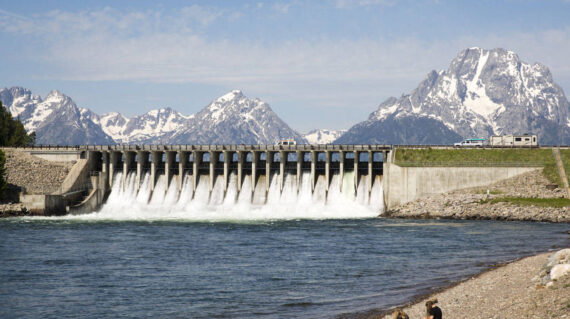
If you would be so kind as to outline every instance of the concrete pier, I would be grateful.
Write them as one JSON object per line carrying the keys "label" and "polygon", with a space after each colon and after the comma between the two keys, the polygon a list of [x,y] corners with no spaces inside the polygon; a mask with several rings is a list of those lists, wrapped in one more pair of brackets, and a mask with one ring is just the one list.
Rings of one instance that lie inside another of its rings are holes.
{"label": "concrete pier", "polygon": [[184,152],[178,151],[179,163],[178,184],[178,189],[181,190],[183,186],[184,173],[187,167],[189,156],[190,155],[188,152]]}
{"label": "concrete pier", "polygon": [[147,167],[148,163],[148,161],[149,153],[144,151],[137,151],[137,162],[136,160],[137,167],[137,171],[136,180],[137,190],[139,189],[144,175],[143,172],[146,167]]}
{"label": "concrete pier", "polygon": [[156,181],[158,177],[157,171],[159,168],[160,163],[162,160],[162,152],[158,152],[154,151],[156,152],[151,152],[151,189],[153,192]]}
{"label": "concrete pier", "polygon": [[244,152],[238,152],[237,155],[237,184],[238,192],[241,191],[241,185],[243,181],[243,167],[246,154],[245,156]]}
{"label": "concrete pier", "polygon": [[211,151],[209,153],[210,157],[209,166],[209,177],[210,175],[209,182],[209,190],[212,191],[215,183],[216,174],[215,169],[215,165],[217,164],[219,156],[219,152]]}
{"label": "concrete pier", "polygon": [[171,181],[174,174],[175,166],[176,153],[174,152],[165,152],[165,168],[166,184],[170,186],[170,181]]}
{"label": "concrete pier", "polygon": [[356,192],[358,188],[359,174],[358,166],[360,158],[360,152],[356,151],[354,153],[353,151],[354,157],[354,191]]}
{"label": "concrete pier", "polygon": [[229,172],[230,174],[229,168],[229,164],[232,160],[233,155],[233,151],[231,154],[229,151],[223,151],[224,162],[223,165],[224,186],[224,192],[227,191],[227,185],[229,181]]}
{"label": "concrete pier", "polygon": [[279,153],[280,165],[280,181],[279,179],[280,191],[284,190],[283,189],[283,187],[285,176],[285,165],[287,161],[287,153],[283,151],[280,151]]}
{"label": "concrete pier", "polygon": [[299,192],[300,188],[301,181],[302,175],[302,166],[304,159],[304,152],[300,151],[296,151],[297,163],[297,172],[296,176],[297,180],[297,192]]}
{"label": "concrete pier", "polygon": [[193,191],[195,192],[196,189],[198,184],[199,174],[199,166],[202,160],[203,152],[195,151],[192,153],[193,161]]}

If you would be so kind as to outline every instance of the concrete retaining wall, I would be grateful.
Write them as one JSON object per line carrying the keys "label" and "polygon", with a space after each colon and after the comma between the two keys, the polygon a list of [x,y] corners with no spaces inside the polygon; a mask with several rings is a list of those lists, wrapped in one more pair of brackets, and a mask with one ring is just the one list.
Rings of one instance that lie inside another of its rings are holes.
{"label": "concrete retaining wall", "polygon": [[66,213],[66,205],[65,201],[62,196],[58,195],[27,195],[23,194],[20,196],[20,200],[24,207],[30,211],[35,214],[42,215],[62,215]]}
{"label": "concrete retaining wall", "polygon": [[91,166],[88,159],[79,159],[74,165],[64,180],[60,189],[62,194],[72,191],[74,189],[78,188],[89,181],[89,175]]}
{"label": "concrete retaining wall", "polygon": [[68,213],[73,215],[86,214],[91,213],[98,210],[103,203],[105,198],[107,188],[106,186],[107,180],[103,174],[100,174],[96,176],[91,176],[91,184],[95,187],[84,201],[73,206],[70,206]]}
{"label": "concrete retaining wall", "polygon": [[531,167],[403,167],[390,163],[384,163],[384,194],[387,211],[388,210],[419,198],[443,193],[460,189],[483,186],[524,173],[543,168]]}
{"label": "concrete retaining wall", "polygon": [[65,162],[76,161],[80,159],[82,152],[80,151],[75,151],[59,150],[55,151],[51,150],[52,151],[36,150],[30,150],[28,154],[50,161],[61,162]]}

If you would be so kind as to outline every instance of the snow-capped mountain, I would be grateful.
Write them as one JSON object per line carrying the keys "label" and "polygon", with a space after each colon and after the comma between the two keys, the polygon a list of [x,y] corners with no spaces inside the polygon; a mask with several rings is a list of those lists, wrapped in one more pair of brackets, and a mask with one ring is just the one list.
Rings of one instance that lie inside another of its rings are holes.
{"label": "snow-capped mountain", "polygon": [[316,129],[312,130],[305,134],[303,136],[309,144],[329,144],[333,142],[339,138],[343,134],[348,130],[334,130],[320,129]]}
{"label": "snow-capped mountain", "polygon": [[189,119],[193,118],[193,115],[189,116],[185,116],[169,107],[157,110],[153,110],[141,115],[128,119],[120,114],[115,112],[104,115],[100,117],[100,124],[104,132],[114,139],[117,143],[136,144],[164,144],[168,142],[167,135],[174,132],[183,130]]}
{"label": "snow-capped mountain", "polygon": [[268,104],[258,99],[248,99],[240,90],[234,90],[215,100],[199,112],[192,118],[188,120],[188,124],[184,129],[168,135],[169,140],[176,144],[273,144],[281,139],[292,138],[302,144],[304,140],[300,134],[292,129],[274,113]]}
{"label": "snow-capped mountain", "polygon": [[430,72],[417,88],[410,93],[399,98],[390,98],[381,104],[378,109],[369,116],[368,120],[357,124],[335,143],[417,143],[421,142],[438,144],[450,143],[457,140],[457,134],[463,137],[488,137],[494,134],[513,134],[531,133],[538,134],[541,144],[570,144],[570,105],[561,88],[555,84],[548,68],[538,63],[532,65],[521,61],[515,53],[502,49],[486,50],[479,48],[472,48],[460,52],[447,70]]}
{"label": "snow-capped mountain", "polygon": [[36,131],[38,144],[58,144],[62,145],[127,143],[132,144],[219,144],[223,143],[272,144],[281,139],[293,138],[300,143],[304,142],[303,136],[293,130],[272,111],[268,104],[258,99],[249,99],[240,91],[232,91],[215,100],[195,115],[185,116],[169,107],[151,111],[129,119],[115,112],[100,116],[87,109],[78,107],[70,98],[57,91],[52,91],[43,99],[37,95],[32,95],[31,91],[20,87],[0,90],[0,99],[14,117],[19,117],[29,132]]}
{"label": "snow-capped mountain", "polygon": [[9,89],[4,89],[0,90],[0,99],[13,116],[19,118],[28,132],[36,131],[36,140],[38,144],[56,144],[67,145],[90,144],[112,144],[113,140],[103,132],[100,126],[93,122],[91,118],[97,115],[88,110],[79,107],[68,97],[58,91],[52,91],[43,99],[38,95],[32,95],[30,90],[18,87]]}

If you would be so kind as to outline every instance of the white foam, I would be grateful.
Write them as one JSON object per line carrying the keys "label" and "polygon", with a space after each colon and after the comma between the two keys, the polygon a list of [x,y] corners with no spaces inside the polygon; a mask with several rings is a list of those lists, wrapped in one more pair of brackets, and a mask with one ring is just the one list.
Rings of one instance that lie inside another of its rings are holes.
{"label": "white foam", "polygon": [[107,202],[100,211],[85,215],[59,217],[57,218],[92,220],[175,220],[198,221],[243,221],[266,220],[317,219],[345,219],[378,217],[383,208],[381,176],[374,179],[370,194],[366,175],[361,177],[356,191],[353,172],[346,172],[342,178],[337,174],[332,175],[328,190],[325,176],[319,175],[312,192],[310,173],[303,173],[297,188],[297,176],[293,174],[285,174],[282,192],[280,188],[280,175],[274,173],[270,180],[269,191],[265,194],[265,176],[259,176],[254,191],[250,175],[243,176],[241,190],[237,192],[237,177],[235,173],[230,174],[226,191],[224,191],[224,176],[217,176],[211,193],[209,175],[200,175],[195,192],[193,190],[193,177],[188,175],[184,176],[181,190],[178,189],[178,177],[174,176],[168,186],[165,175],[160,175],[151,196],[150,175],[146,174],[137,193],[136,172],[128,174],[124,188],[122,174],[115,174],[113,187]]}

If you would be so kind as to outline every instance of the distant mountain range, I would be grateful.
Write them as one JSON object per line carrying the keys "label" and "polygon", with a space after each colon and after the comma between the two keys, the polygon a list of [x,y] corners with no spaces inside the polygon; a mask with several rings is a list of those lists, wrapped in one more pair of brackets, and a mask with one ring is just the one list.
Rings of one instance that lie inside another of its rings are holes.
{"label": "distant mountain range", "polygon": [[273,144],[282,139],[294,138],[298,143],[305,143],[303,136],[291,128],[272,111],[268,104],[258,99],[249,99],[240,91],[234,90],[216,99],[197,114],[186,116],[170,108],[149,111],[145,114],[129,118],[115,112],[100,116],[87,109],[79,107],[68,97],[57,91],[52,91],[43,99],[38,95],[33,95],[29,89],[14,87],[0,90],[0,99],[14,117],[19,117],[28,131],[36,131],[38,144],[74,145],[79,144],[113,144],[117,143],[138,144]]}
{"label": "distant mountain range", "polygon": [[512,134],[533,133],[538,135],[541,144],[570,144],[570,105],[562,89],[555,83],[547,67],[538,63],[533,65],[521,61],[515,53],[501,49],[486,50],[479,48],[470,48],[459,53],[447,70],[430,72],[414,91],[399,98],[391,97],[384,102],[365,120],[344,131],[317,129],[302,135],[291,128],[275,114],[266,102],[246,97],[241,91],[234,90],[214,100],[198,113],[186,116],[170,108],[161,108],[129,119],[115,112],[100,116],[87,109],[79,107],[68,97],[57,91],[52,91],[44,99],[21,86],[0,90],[0,100],[14,117],[19,117],[28,131],[36,131],[38,144],[58,144],[62,145],[127,143],[138,144],[272,144],[281,139],[293,138],[299,143],[325,144],[329,143],[364,144],[448,144],[470,137],[487,137],[497,134]]}
{"label": "distant mountain range", "polygon": [[340,136],[346,132],[346,130],[338,130],[318,129],[314,129],[303,135],[309,144],[330,144],[337,140]]}
{"label": "distant mountain range", "polygon": [[353,126],[334,143],[366,143],[415,144],[449,144],[462,138],[475,137],[487,138],[492,135],[533,133],[538,135],[541,144],[570,144],[570,105],[562,90],[553,80],[549,69],[541,64],[531,65],[521,61],[515,53],[502,49],[486,50],[479,48],[472,48],[460,52],[446,71],[431,71],[415,90],[398,98],[391,97],[384,102],[364,121]]}

